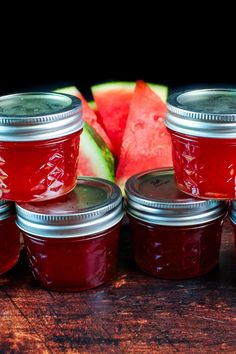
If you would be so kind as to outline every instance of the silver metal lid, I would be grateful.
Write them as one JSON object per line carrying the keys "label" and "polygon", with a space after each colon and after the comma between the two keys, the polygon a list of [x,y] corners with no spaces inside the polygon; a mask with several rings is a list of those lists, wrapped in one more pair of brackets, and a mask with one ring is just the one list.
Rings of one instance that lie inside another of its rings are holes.
{"label": "silver metal lid", "polygon": [[127,181],[125,189],[127,197],[127,204],[128,214],[138,219],[149,223],[170,226],[182,226],[202,224],[218,218],[224,215],[226,206],[224,202],[213,200],[205,200],[192,198],[178,190],[175,183],[174,173],[173,169],[157,169],[155,170],[147,171],[133,176]]}
{"label": "silver metal lid", "polygon": [[165,123],[167,127],[174,131],[185,134],[202,137],[219,138],[236,138],[236,89],[204,89],[200,90],[196,90],[176,93],[169,97],[167,105],[167,113]]}
{"label": "silver metal lid", "polygon": [[0,141],[37,141],[51,139],[71,134],[79,130],[83,127],[81,100],[72,95],[57,93],[33,92],[31,93],[23,93],[4,96],[0,97]]}
{"label": "silver metal lid", "polygon": [[14,214],[14,203],[3,200],[0,200],[0,221],[1,221],[7,218],[13,214]]}
{"label": "silver metal lid", "polygon": [[16,221],[19,228],[32,235],[50,238],[69,238],[83,236],[87,236],[104,231],[109,228],[117,224],[122,218],[124,213],[121,192],[119,188],[114,184],[103,179],[88,177],[80,177],[78,181],[76,188],[68,194],[62,197],[50,201],[31,203],[17,204],[16,209],[17,217]]}

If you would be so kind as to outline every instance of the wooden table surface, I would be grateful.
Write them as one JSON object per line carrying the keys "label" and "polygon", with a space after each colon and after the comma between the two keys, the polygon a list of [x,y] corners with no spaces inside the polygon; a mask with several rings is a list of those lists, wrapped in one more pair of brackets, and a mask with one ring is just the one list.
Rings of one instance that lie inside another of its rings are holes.
{"label": "wooden table surface", "polygon": [[206,276],[197,279],[184,281],[169,281],[159,280],[148,276],[139,271],[130,255],[130,246],[125,228],[122,233],[121,251],[119,271],[117,278],[112,282],[96,289],[79,293],[60,293],[47,291],[40,288],[33,279],[28,268],[24,252],[19,263],[12,271],[0,277],[0,353],[148,353],[236,353],[236,267],[234,259],[232,230],[230,225],[227,221],[224,229],[219,267]]}

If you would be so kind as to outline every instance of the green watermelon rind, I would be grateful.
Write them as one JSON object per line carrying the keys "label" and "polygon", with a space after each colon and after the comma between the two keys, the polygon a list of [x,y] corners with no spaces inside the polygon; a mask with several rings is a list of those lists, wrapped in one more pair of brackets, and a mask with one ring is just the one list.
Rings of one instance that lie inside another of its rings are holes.
{"label": "green watermelon rind", "polygon": [[[122,90],[126,91],[134,91],[135,86],[137,82],[123,82],[117,81],[119,82],[112,82],[104,83],[92,86],[91,89],[94,96],[98,93],[104,93],[112,91]],[[168,94],[168,88],[167,86],[151,83],[147,83],[147,84],[155,93],[159,95],[164,102],[166,102]]]}
{"label": "green watermelon rind", "polygon": [[85,123],[81,137],[80,148],[80,152],[82,152],[84,156],[87,156],[90,162],[92,168],[95,172],[98,177],[104,178],[110,181],[115,182],[115,160],[111,152],[103,140],[91,126],[87,123]]}
{"label": "green watermelon rind", "polygon": [[69,87],[65,87],[54,90],[54,92],[61,93],[69,94],[72,95],[76,96],[80,93],[78,89],[77,90],[76,86],[67,86]]}
{"label": "green watermelon rind", "polygon": [[[65,87],[54,90],[54,92],[60,93],[64,93],[76,96],[81,93],[80,92],[79,90],[78,90],[76,86],[67,86],[69,87]],[[89,106],[89,107],[95,111],[97,110],[97,106],[95,101],[89,101],[87,102]]]}
{"label": "green watermelon rind", "polygon": [[[98,177],[104,178],[113,182],[115,182],[115,160],[111,152],[108,147],[104,141],[96,131],[87,123],[85,123],[81,136],[80,143],[80,150],[87,158],[91,165],[92,169]],[[77,96],[81,92],[74,86],[70,86],[55,90],[55,92],[69,94]],[[91,108],[95,110],[96,108],[96,103],[93,101],[87,102]]]}
{"label": "green watermelon rind", "polygon": [[97,111],[97,106],[95,101],[88,101],[88,103],[89,107],[95,111]]}

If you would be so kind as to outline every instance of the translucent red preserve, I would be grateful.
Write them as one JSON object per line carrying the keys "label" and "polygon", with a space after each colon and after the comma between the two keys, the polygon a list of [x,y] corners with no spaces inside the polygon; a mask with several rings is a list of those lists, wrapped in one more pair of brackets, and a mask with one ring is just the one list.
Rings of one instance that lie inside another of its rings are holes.
{"label": "translucent red preserve", "polygon": [[20,232],[15,223],[15,216],[13,215],[12,206],[8,203],[0,200],[0,274],[4,273],[11,269],[17,262],[19,257],[20,247]]}
{"label": "translucent red preserve", "polygon": [[178,188],[184,192],[199,198],[210,199],[236,199],[236,89],[203,89],[176,93],[170,96],[168,100],[167,109],[166,124],[170,133],[173,147],[172,151],[173,155],[173,162]]}
{"label": "translucent red preserve", "polygon": [[62,239],[58,238],[54,239],[38,238],[28,234],[24,235],[24,240],[32,273],[38,282],[44,287],[58,291],[79,291],[96,287],[112,279],[116,273],[117,267],[119,230],[119,225],[104,232],[96,234],[91,237],[82,237],[67,239]]}
{"label": "translucent red preserve", "polygon": [[236,139],[216,139],[189,136],[171,131],[169,130],[172,140],[173,146],[173,159],[176,181],[179,189],[186,193],[200,198],[213,199],[236,199]]}
{"label": "translucent red preserve", "polygon": [[0,197],[7,200],[24,201],[31,201],[51,199],[67,193],[74,188],[77,180],[77,173],[79,153],[80,132],[68,136],[51,140],[34,142],[0,142]]}
{"label": "translucent red preserve", "polygon": [[221,235],[223,220],[218,220],[202,225],[195,225],[191,227],[180,227],[153,225],[139,221],[130,216],[130,224],[133,237],[133,244],[135,259],[140,268],[145,272],[160,278],[169,279],[185,279],[200,276],[212,270],[218,263],[221,240]]}

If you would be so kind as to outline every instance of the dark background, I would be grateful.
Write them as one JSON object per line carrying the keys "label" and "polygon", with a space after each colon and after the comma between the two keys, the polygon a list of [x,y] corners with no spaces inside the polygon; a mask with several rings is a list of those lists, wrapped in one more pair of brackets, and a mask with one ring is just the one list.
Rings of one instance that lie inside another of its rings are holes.
{"label": "dark background", "polygon": [[[144,7],[140,6],[139,15],[123,11],[121,16],[114,16],[118,8],[114,7],[110,13],[101,17],[92,11],[97,20],[94,24],[89,11],[82,13],[75,10],[75,18],[71,16],[74,8],[69,8],[69,15],[65,14],[59,18],[54,15],[54,22],[44,26],[45,16],[37,21],[32,16],[22,30],[22,22],[20,17],[19,25],[12,32],[4,30],[1,40],[0,53],[0,95],[27,90],[51,89],[74,84],[89,98],[90,94],[90,86],[96,83],[118,80],[123,81],[142,79],[146,81],[164,84],[173,90],[188,86],[236,86],[236,61],[234,51],[235,40],[231,41],[230,35],[235,33],[230,27],[230,18],[225,28],[221,20],[223,11],[220,7],[221,18],[216,18],[215,13],[205,14],[205,10],[198,13],[195,19],[191,15],[196,12],[197,7],[193,8],[188,16],[184,11],[182,18],[172,8],[172,18],[168,11],[153,10],[149,8],[149,15],[145,14]],[[81,23],[83,16],[86,21]]]}

